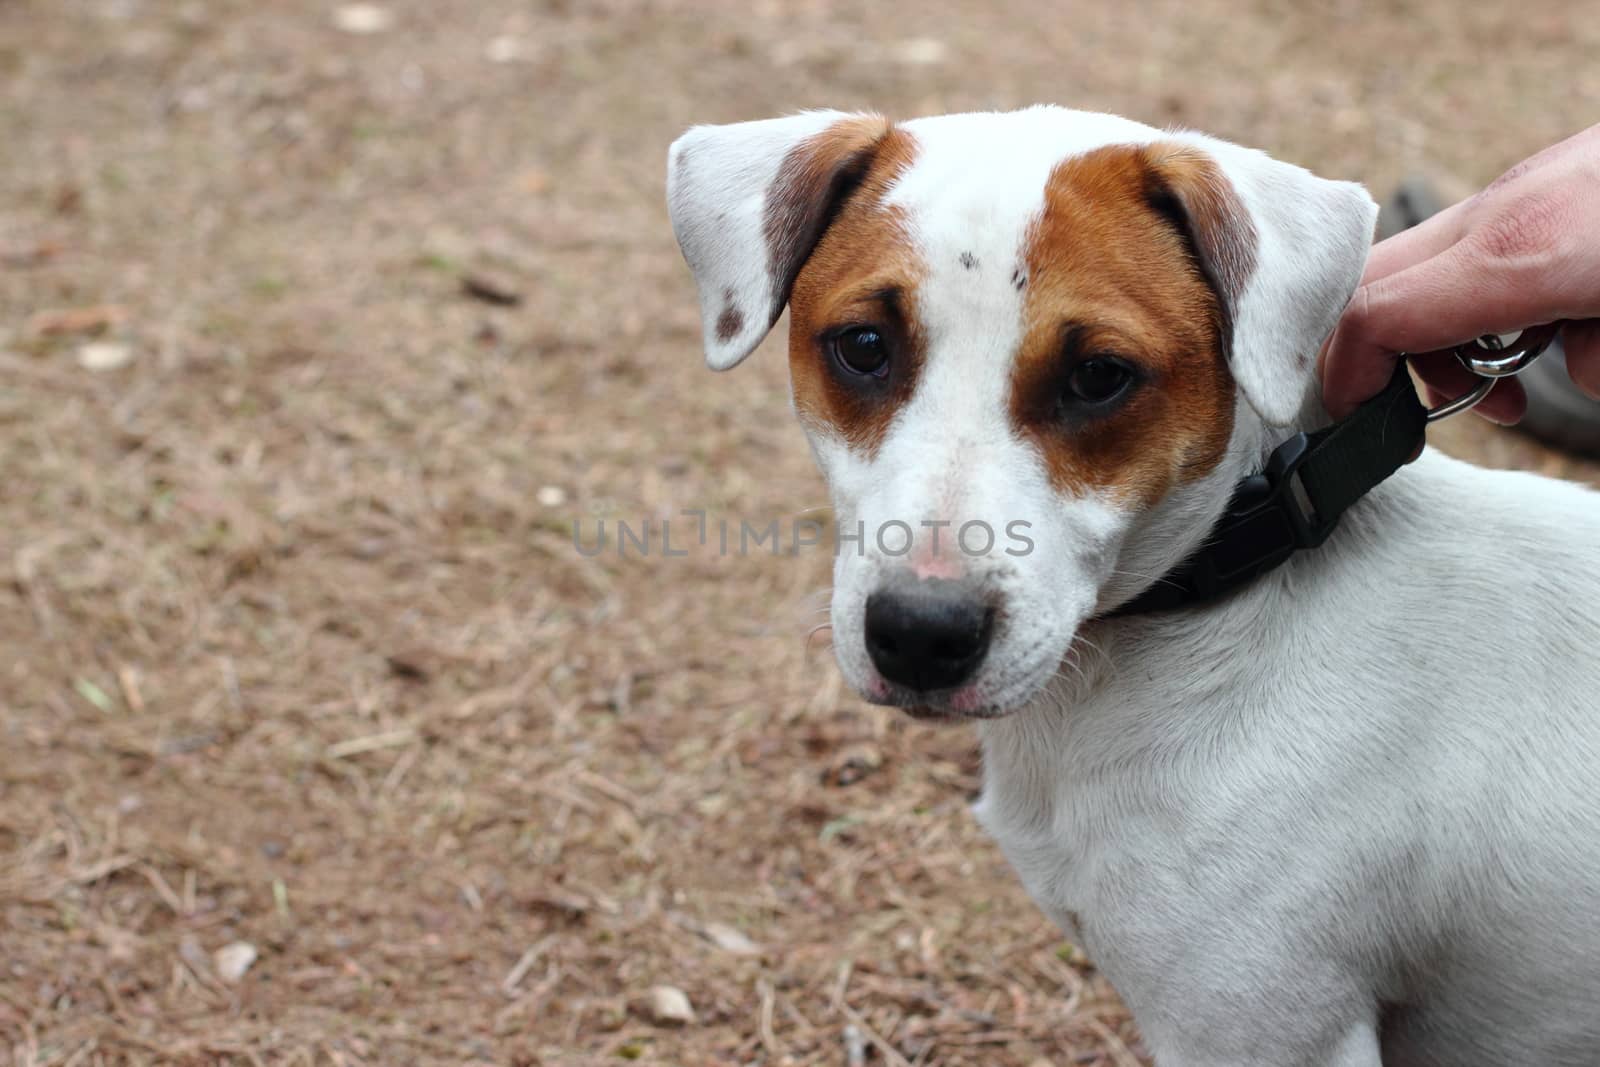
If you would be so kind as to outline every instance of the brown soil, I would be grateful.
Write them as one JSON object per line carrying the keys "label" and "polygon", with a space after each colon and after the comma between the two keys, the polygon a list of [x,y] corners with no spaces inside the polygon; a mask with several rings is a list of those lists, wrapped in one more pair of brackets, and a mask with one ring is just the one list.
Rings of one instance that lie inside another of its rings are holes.
{"label": "brown soil", "polygon": [[[392,26],[364,36],[338,28],[333,0],[0,0],[0,1021],[0,1063],[503,1064],[1139,1064],[1143,1051],[1106,982],[1034,909],[966,811],[978,777],[969,733],[920,727],[851,698],[810,629],[826,596],[827,554],[584,558],[572,549],[572,521],[663,519],[689,507],[761,525],[823,503],[772,347],[734,375],[713,379],[701,368],[691,287],[666,223],[660,190],[665,146],[688,123],[764,116],[806,106],[875,107],[897,115],[1053,101],[1198,126],[1380,189],[1419,167],[1466,189],[1600,114],[1600,26],[1587,4],[1179,2],[849,4],[832,0],[392,0]],[[1441,434],[1448,448],[1490,463],[1594,475],[1513,435],[1464,421]],[[649,990],[661,984],[686,993],[693,1022],[653,1019]],[[216,951],[241,941],[260,956],[237,982],[220,973]]]}

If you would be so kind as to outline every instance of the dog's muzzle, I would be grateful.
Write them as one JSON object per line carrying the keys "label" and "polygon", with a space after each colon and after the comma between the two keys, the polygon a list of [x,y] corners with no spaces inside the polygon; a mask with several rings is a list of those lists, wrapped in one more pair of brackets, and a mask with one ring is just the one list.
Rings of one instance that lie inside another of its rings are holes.
{"label": "dog's muzzle", "polygon": [[909,690],[925,693],[956,688],[973,678],[987,654],[994,629],[995,609],[975,590],[963,582],[933,579],[893,586],[869,595],[865,610],[865,644],[873,664],[887,681]]}

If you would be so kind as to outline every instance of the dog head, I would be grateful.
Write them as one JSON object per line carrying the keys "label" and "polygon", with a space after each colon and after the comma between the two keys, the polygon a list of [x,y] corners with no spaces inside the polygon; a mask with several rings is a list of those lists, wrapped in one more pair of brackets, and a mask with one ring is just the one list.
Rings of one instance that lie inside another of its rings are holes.
{"label": "dog head", "polygon": [[1313,357],[1358,283],[1377,210],[1363,190],[1198,134],[1164,132],[1111,116],[1037,107],[1013,113],[953,115],[894,124],[876,115],[825,112],[688,131],[669,151],[668,200],[674,229],[699,288],[708,364],[726,370],[754,351],[787,305],[793,402],[829,486],[840,527],[832,611],[835,647],[846,678],[869,699],[943,717],[997,716],[1026,702],[1056,674],[1083,622],[1130,599],[1195,550],[1227,502],[1233,483],[1258,464],[1268,431],[1315,415]]}

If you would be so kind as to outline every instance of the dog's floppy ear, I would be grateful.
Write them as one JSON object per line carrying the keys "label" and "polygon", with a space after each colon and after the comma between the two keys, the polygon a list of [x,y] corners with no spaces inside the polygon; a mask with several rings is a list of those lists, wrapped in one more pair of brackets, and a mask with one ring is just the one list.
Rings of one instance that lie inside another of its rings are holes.
{"label": "dog's floppy ear", "polygon": [[815,246],[840,201],[865,173],[878,143],[890,128],[882,116],[813,110],[787,118],[692,128],[671,145],[668,158],[667,197],[672,226],[699,291],[707,364],[716,371],[731,368],[749,355],[767,335],[787,302],[794,279]]}
{"label": "dog's floppy ear", "polygon": [[1254,410],[1270,425],[1289,425],[1297,419],[1310,394],[1316,350],[1332,331],[1359,282],[1374,233],[1377,207],[1362,185],[1322,179],[1297,166],[1277,161],[1263,153],[1199,135],[1186,134],[1147,147],[1147,161],[1155,182],[1151,197],[1157,206],[1180,214],[1204,271],[1222,301],[1231,339],[1230,367],[1235,380]]}

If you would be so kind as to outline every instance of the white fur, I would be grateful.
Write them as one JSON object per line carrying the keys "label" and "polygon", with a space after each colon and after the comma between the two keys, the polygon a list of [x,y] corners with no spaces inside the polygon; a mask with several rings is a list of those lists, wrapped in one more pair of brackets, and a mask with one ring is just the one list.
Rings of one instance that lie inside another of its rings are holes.
{"label": "white fur", "polygon": [[[1288,427],[1321,419],[1308,359],[1351,294],[1366,254],[1374,209],[1363,191],[1197,134],[1166,134],[1114,117],[1043,108],[1008,114],[950,116],[907,123],[919,150],[890,196],[925,267],[913,308],[927,353],[918,388],[870,455],[819,426],[806,427],[843,523],[870,531],[836,563],[833,628],[841,670],[871,700],[920,704],[878,677],[864,648],[862,617],[867,595],[928,557],[882,552],[869,532],[886,521],[1027,522],[1032,553],[960,559],[960,567],[1004,602],[1003,620],[977,678],[932,710],[982,721],[987,786],[978,811],[1039,903],[1087,948],[1133,1008],[1161,1067],[1264,1065],[1600,1064],[1600,615],[1600,581],[1586,565],[1600,536],[1600,496],[1530,475],[1491,474],[1429,453],[1355,507],[1328,543],[1214,606],[1126,619],[1090,620],[1138,593],[1198,546],[1239,478],[1254,472]],[[1249,212],[1257,235],[1256,269],[1234,309],[1233,373],[1239,385],[1232,440],[1218,468],[1140,513],[1107,496],[1065,497],[1051,487],[1041,456],[1009,426],[1005,405],[1024,301],[1013,281],[1052,166],[1096,146],[1177,139],[1211,154]],[[669,201],[703,295],[746,283],[733,275],[763,260],[756,184],[819,118],[698,130]],[[715,301],[706,306],[708,357],[714,366],[749,352],[760,335],[716,348]],[[735,222],[715,230],[725,193]]]}
{"label": "white fur", "polygon": [[[1091,624],[1083,678],[1059,682],[1011,717],[982,724],[986,787],[978,812],[1042,907],[1075,935],[1129,1003],[1162,1067],[1204,1064],[1600,1064],[1600,706],[1600,594],[1592,547],[1600,542],[1600,496],[1534,475],[1486,472],[1429,452],[1354,508],[1328,543],[1214,607]],[[1373,1039],[1385,1005],[1405,1006],[1387,1019],[1381,1062]]]}

